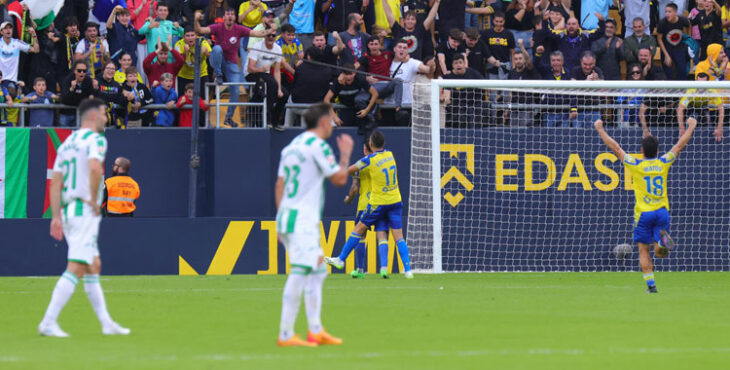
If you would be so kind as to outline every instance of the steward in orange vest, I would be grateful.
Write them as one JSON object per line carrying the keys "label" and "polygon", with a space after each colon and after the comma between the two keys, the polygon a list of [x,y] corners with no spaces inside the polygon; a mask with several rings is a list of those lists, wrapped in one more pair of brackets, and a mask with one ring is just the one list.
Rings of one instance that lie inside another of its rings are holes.
{"label": "steward in orange vest", "polygon": [[109,217],[132,217],[136,207],[134,203],[138,198],[140,194],[139,186],[135,180],[130,177],[128,173],[131,167],[131,163],[127,158],[119,157],[115,159],[112,171],[112,177],[105,179],[104,200],[102,207],[104,216]]}

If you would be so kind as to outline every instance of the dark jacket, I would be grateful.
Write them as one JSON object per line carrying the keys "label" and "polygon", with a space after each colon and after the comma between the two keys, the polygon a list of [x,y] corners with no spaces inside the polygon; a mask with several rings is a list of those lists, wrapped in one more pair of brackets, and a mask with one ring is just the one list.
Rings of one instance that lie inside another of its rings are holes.
{"label": "dark jacket", "polygon": [[601,21],[599,24],[599,28],[592,30],[579,30],[575,37],[570,37],[565,30],[557,31],[553,30],[551,36],[556,43],[557,47],[564,55],[564,64],[568,69],[572,70],[579,65],[580,54],[585,51],[590,50],[591,43],[604,35],[605,31],[605,22]]}
{"label": "dark jacket", "polygon": [[624,59],[623,49],[622,47],[616,48],[618,37],[613,37],[610,42],[608,48],[606,47],[607,37],[603,36],[592,43],[591,50],[597,56],[597,64],[601,69],[604,72],[606,80],[621,80],[620,62]]}
{"label": "dark jacket", "polygon": [[[71,82],[76,78],[73,71],[63,79],[61,83],[61,103],[67,105],[78,106],[82,100],[92,95],[97,97],[98,93],[97,91],[93,86],[92,77],[86,76],[80,85],[78,83],[72,91],[71,88]],[[75,110],[71,109],[61,110],[61,114],[70,115],[76,115]]]}

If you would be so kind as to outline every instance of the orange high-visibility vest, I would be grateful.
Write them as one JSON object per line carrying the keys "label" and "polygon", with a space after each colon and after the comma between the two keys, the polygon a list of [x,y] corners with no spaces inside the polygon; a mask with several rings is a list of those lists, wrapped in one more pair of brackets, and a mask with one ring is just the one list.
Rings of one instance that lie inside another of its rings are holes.
{"label": "orange high-visibility vest", "polygon": [[134,201],[140,196],[140,191],[137,182],[127,175],[120,175],[111,177],[105,180],[108,197],[106,205],[108,214],[125,214],[134,212],[136,208]]}

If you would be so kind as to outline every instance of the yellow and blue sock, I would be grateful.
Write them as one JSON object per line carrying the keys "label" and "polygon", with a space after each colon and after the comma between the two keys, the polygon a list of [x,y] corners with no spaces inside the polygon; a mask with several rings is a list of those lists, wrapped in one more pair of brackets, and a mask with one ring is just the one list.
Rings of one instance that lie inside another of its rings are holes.
{"label": "yellow and blue sock", "polygon": [[343,247],[342,251],[339,256],[340,261],[345,261],[349,255],[352,251],[357,245],[359,243],[362,236],[354,232],[352,232],[348,239]]}
{"label": "yellow and blue sock", "polygon": [[359,243],[357,245],[355,249],[355,261],[356,267],[358,270],[363,269],[363,271],[365,267],[366,249],[365,244],[365,240],[361,239]]}
{"label": "yellow and blue sock", "polygon": [[388,264],[388,244],[387,240],[383,240],[378,243],[378,251],[380,258],[380,268],[387,268]]}
{"label": "yellow and blue sock", "polygon": [[405,240],[401,238],[396,243],[400,257],[404,265],[404,272],[407,272],[411,270],[409,254],[409,249],[407,244]]}
{"label": "yellow and blue sock", "polygon": [[646,282],[647,286],[650,287],[650,288],[655,286],[654,274],[653,273],[647,273],[643,274],[643,277]]}

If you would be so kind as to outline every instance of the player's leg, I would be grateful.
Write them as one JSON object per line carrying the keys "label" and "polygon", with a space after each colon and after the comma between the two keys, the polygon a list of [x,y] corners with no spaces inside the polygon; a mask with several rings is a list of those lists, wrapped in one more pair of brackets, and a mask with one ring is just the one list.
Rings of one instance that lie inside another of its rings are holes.
{"label": "player's leg", "polygon": [[57,322],[58,317],[74,292],[79,280],[83,276],[86,269],[86,265],[80,262],[68,261],[66,269],[57,282],[52,293],[51,299],[44,316],[38,328],[39,334],[44,336],[61,337],[68,337],[69,335],[62,330]]}
{"label": "player's leg", "polygon": [[339,256],[334,258],[330,257],[325,257],[325,262],[330,265],[338,269],[342,269],[344,266],[344,261],[358,244],[365,233],[377,220],[380,215],[380,211],[381,207],[372,207],[368,204],[368,208],[359,221],[355,226],[355,228],[348,238]]}
{"label": "player's leg", "polygon": [[355,255],[356,275],[352,276],[359,278],[364,278],[364,273],[366,257],[366,234],[364,234],[360,241],[355,249]]}
{"label": "player's leg", "polygon": [[642,268],[643,277],[647,285],[647,293],[656,293],[657,291],[653,271],[653,265],[650,253],[652,247],[648,244],[642,243],[638,243],[640,264],[641,270]]}
{"label": "player's leg", "polygon": [[397,249],[404,266],[405,277],[409,279],[413,279],[413,274],[411,270],[409,252],[409,248],[404,238],[402,228],[402,204],[399,203],[390,209],[387,214],[388,221],[388,225],[396,242]]}
{"label": "player's leg", "polygon": [[301,243],[304,241],[297,241],[292,234],[280,234],[279,236],[289,253],[291,269],[283,290],[282,303],[282,310],[280,324],[280,331],[277,340],[277,346],[316,346],[316,344],[307,342],[295,335],[294,328],[300,305],[303,292],[312,268],[306,265],[305,255],[306,249],[297,244],[297,242]]}
{"label": "player's leg", "polygon": [[639,251],[639,262],[647,288],[647,293],[656,293],[657,291],[653,271],[653,265],[650,254],[651,250],[651,246],[654,242],[653,237],[653,233],[655,221],[655,212],[642,212],[638,218],[633,234],[633,240],[637,243]]}
{"label": "player's leg", "polygon": [[130,329],[122,327],[117,323],[113,321],[107,309],[103,290],[100,284],[101,260],[98,254],[91,265],[88,265],[88,271],[83,278],[85,291],[88,299],[96,315],[102,326],[102,333],[105,335],[127,335],[131,332]]}
{"label": "player's leg", "polygon": [[327,276],[327,269],[322,256],[318,256],[318,266],[313,269],[309,275],[305,288],[305,304],[309,330],[308,331],[307,341],[321,345],[337,345],[342,344],[342,339],[333,336],[326,332],[321,322],[322,297],[323,283]]}
{"label": "player's leg", "polygon": [[376,238],[378,246],[379,264],[379,272],[382,278],[388,279],[388,254],[389,250],[387,229],[385,230],[376,230]]}

